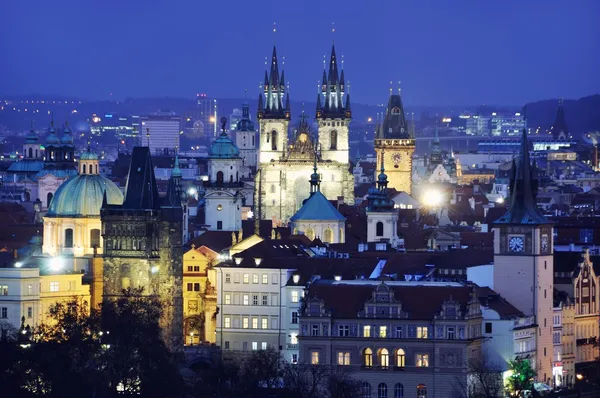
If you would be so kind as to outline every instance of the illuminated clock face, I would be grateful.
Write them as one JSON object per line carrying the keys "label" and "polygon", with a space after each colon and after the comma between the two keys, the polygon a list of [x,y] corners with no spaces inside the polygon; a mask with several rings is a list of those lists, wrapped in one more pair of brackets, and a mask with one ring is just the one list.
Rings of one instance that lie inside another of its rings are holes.
{"label": "illuminated clock face", "polygon": [[548,235],[542,235],[541,240],[541,248],[542,252],[548,252],[549,248],[549,242]]}
{"label": "illuminated clock face", "polygon": [[303,133],[299,134],[298,138],[299,142],[305,143],[308,139],[308,137],[306,133]]}
{"label": "illuminated clock face", "polygon": [[392,161],[396,164],[400,163],[402,159],[402,157],[400,153],[394,153],[392,156]]}
{"label": "illuminated clock face", "polygon": [[524,242],[522,237],[518,237],[514,236],[516,237],[511,237],[509,240],[509,248],[511,252],[522,252],[524,248]]}

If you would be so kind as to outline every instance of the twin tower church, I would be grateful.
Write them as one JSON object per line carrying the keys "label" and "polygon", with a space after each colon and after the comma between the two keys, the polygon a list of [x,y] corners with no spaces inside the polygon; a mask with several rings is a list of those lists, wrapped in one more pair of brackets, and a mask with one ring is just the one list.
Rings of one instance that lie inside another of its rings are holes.
{"label": "twin tower church", "polygon": [[[257,218],[284,222],[288,222],[314,190],[313,173],[318,173],[319,191],[328,200],[342,199],[346,204],[354,205],[354,181],[349,158],[349,125],[352,119],[351,104],[343,70],[338,70],[338,62],[334,46],[331,51],[328,70],[323,71],[322,83],[317,99],[315,119],[319,129],[315,137],[303,112],[299,127],[294,132],[290,143],[288,133],[291,116],[289,92],[285,85],[284,70],[280,72],[277,54],[274,47],[269,71],[266,71],[258,103],[259,142],[257,171],[255,177],[254,207]],[[400,95],[391,95],[389,101],[384,120],[376,131],[375,146],[379,163],[383,160],[390,187],[411,194],[412,158],[415,147],[414,136],[409,132]]]}

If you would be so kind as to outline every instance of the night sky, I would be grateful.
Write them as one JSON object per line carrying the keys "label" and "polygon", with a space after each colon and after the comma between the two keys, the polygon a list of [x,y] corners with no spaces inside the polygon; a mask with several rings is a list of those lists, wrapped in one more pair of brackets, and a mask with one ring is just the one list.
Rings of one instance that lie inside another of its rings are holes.
{"label": "night sky", "polygon": [[[575,98],[600,92],[600,0],[495,0],[396,0],[298,1],[154,0],[17,0],[0,0],[0,96],[37,93],[75,96],[90,99],[137,97],[173,96],[190,98],[201,92],[217,97],[242,98],[246,87],[254,99],[264,72],[264,60],[276,42],[279,54],[285,56],[285,77],[290,81],[293,100],[315,100],[317,80],[322,76],[323,55],[328,54],[334,38],[338,57],[344,54],[346,79],[350,81],[353,102],[373,104],[385,102],[391,81],[401,81],[405,102],[415,105],[514,105],[545,98]],[[275,35],[272,28],[274,21],[277,27]]]}

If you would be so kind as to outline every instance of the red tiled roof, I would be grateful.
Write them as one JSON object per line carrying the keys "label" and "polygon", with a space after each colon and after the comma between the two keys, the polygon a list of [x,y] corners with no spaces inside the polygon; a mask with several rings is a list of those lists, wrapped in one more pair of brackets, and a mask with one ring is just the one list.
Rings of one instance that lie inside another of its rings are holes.
{"label": "red tiled roof", "polygon": [[[464,286],[457,287],[445,286],[390,286],[396,300],[402,303],[402,309],[409,313],[409,319],[433,320],[434,315],[441,310],[443,302],[451,299],[457,301],[463,308],[468,302],[471,288]],[[355,318],[358,312],[364,309],[364,303],[371,298],[376,286],[369,285],[336,284],[320,283],[316,282],[309,287],[308,297],[322,299],[326,309],[331,311],[333,316],[340,318]]]}

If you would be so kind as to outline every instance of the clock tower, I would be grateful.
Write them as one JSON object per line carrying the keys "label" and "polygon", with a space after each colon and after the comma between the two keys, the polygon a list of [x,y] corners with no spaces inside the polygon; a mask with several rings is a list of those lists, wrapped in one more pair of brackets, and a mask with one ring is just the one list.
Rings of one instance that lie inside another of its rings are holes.
{"label": "clock tower", "polygon": [[551,222],[541,213],[536,204],[538,181],[535,163],[530,163],[529,148],[526,130],[523,130],[520,152],[517,162],[513,161],[512,174],[510,183],[511,193],[509,208],[503,216],[494,222],[494,272],[493,289],[526,315],[534,318],[538,328],[536,335],[536,352],[531,361],[537,372],[537,380],[546,383],[552,378],[553,344],[552,338],[553,326],[553,227]]}
{"label": "clock tower", "polygon": [[387,154],[384,165],[389,181],[389,187],[401,191],[411,194],[412,190],[412,157],[415,150],[415,140],[413,135],[409,131],[405,116],[400,94],[392,94],[389,99],[384,119],[382,123],[377,129],[374,144],[377,156],[377,163],[383,161],[383,151]]}

